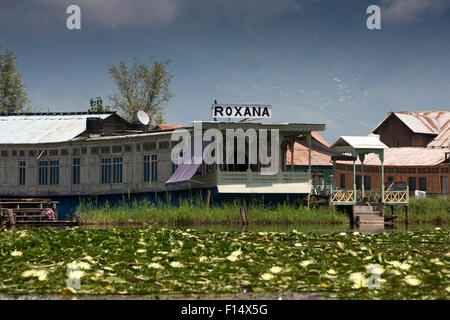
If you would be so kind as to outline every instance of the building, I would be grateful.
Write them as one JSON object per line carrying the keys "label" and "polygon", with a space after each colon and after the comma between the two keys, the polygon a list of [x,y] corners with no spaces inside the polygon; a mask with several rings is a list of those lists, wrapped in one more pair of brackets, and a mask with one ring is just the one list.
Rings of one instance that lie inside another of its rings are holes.
{"label": "building", "polygon": [[[450,111],[424,111],[422,112],[392,112],[375,127],[370,134],[378,136],[380,141],[389,147],[384,152],[385,184],[388,185],[394,182],[406,182],[412,195],[416,189],[434,195],[448,195],[449,167],[450,125]],[[360,173],[354,179],[352,174],[353,164],[347,161],[339,161],[336,165],[336,187],[342,189],[353,189],[353,183],[357,189],[361,189],[361,169],[360,160],[356,161],[356,171]],[[381,182],[381,161],[375,154],[367,154],[364,160],[364,190],[376,190],[380,188]]]}
{"label": "building", "polygon": [[[312,132],[311,155],[311,163],[312,171],[313,187],[319,189],[324,190],[326,186],[330,184],[331,182],[333,167],[331,156],[336,153],[330,148],[330,144],[317,132]],[[309,153],[307,141],[303,138],[299,138],[297,142],[295,142],[294,147],[293,160],[294,166],[293,170],[297,172],[307,171],[309,163]],[[288,170],[291,165],[291,152],[288,148],[286,155],[286,163]]]}
{"label": "building", "polygon": [[[242,165],[208,165],[204,163],[200,165],[175,165],[171,160],[171,151],[174,144],[171,140],[171,134],[181,126],[161,125],[150,129],[144,128],[140,125],[132,125],[113,112],[97,114],[77,113],[21,114],[0,117],[0,197],[43,197],[55,199],[67,198],[78,199],[84,196],[102,196],[144,194],[181,190],[204,189],[211,189],[214,195],[221,194],[307,194],[311,191],[312,183],[310,165],[306,172],[290,172],[286,170],[286,164],[282,162],[282,168],[276,175],[261,175],[261,165],[249,165],[246,153],[246,163]],[[311,132],[325,130],[325,124],[230,122],[202,122],[203,131],[214,127],[224,133],[228,129],[275,129],[279,131],[280,144],[278,148],[280,159],[284,160],[288,146],[292,146],[299,137],[304,137],[307,141],[311,141]],[[194,127],[184,127],[192,134]]]}
{"label": "building", "polygon": [[423,147],[448,148],[450,141],[450,111],[423,111],[421,112],[392,112],[373,129],[371,133],[379,135],[381,141],[389,147]]}
{"label": "building", "polygon": [[[439,148],[421,148],[406,147],[402,148],[389,148],[384,150],[384,182],[388,185],[393,182],[406,182],[409,187],[410,194],[416,190],[424,191],[428,194],[441,195],[448,195],[449,190],[448,185],[450,174],[449,152],[445,149]],[[361,168],[360,161],[356,160],[356,181],[353,181],[353,166],[352,162],[346,161],[339,161],[336,165],[336,187],[342,189],[352,189],[355,182],[357,190],[361,189]],[[367,154],[364,160],[364,190],[379,190],[381,183],[381,163],[378,156],[374,154]]]}

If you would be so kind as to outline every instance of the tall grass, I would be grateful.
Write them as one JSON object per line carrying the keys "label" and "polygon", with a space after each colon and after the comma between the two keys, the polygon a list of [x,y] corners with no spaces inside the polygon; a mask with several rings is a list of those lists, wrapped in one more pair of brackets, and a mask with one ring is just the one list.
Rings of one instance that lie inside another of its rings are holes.
{"label": "tall grass", "polygon": [[[139,224],[146,223],[158,225],[224,224],[240,222],[239,216],[241,201],[237,200],[219,203],[207,208],[204,199],[198,194],[179,201],[179,205],[173,206],[169,192],[164,199],[157,197],[153,200],[122,199],[118,204],[114,205],[107,202],[101,206],[94,202],[82,202],[76,211],[81,212],[85,221],[92,224]],[[290,202],[270,206],[264,205],[264,199],[250,199],[247,212],[249,223],[256,224],[343,224],[349,222],[348,215],[341,211],[331,212],[325,207],[307,209],[307,207],[294,205]],[[439,224],[450,223],[450,198],[433,198],[421,199],[411,198],[409,203],[410,209],[410,223],[435,223]],[[402,224],[405,220],[404,205],[395,208],[395,214],[400,217],[395,221]],[[386,207],[386,213],[388,216],[390,211]]]}
{"label": "tall grass", "polygon": [[[427,198],[425,199],[411,198],[409,203],[410,211],[409,218],[411,223],[435,223],[439,224],[446,223],[450,223],[450,198],[439,197],[437,198]],[[402,207],[402,212],[396,213],[399,217],[399,222],[404,222],[405,218],[404,210]]]}
{"label": "tall grass", "polygon": [[[184,200],[177,206],[172,205],[170,201],[163,201],[159,198],[152,202],[145,200],[141,201],[135,200],[129,202],[123,201],[114,206],[107,203],[102,207],[98,207],[93,203],[82,203],[77,210],[82,213],[84,219],[87,223],[108,224],[122,224],[145,223],[168,225],[211,224],[227,224],[239,222],[240,201],[231,201],[207,207],[201,199],[190,198]],[[348,223],[348,218],[344,213],[338,212],[334,213],[325,208],[315,208],[297,207],[286,202],[269,208],[260,201],[252,201],[248,205],[247,212],[249,223],[266,224],[295,224],[312,223],[335,224]]]}

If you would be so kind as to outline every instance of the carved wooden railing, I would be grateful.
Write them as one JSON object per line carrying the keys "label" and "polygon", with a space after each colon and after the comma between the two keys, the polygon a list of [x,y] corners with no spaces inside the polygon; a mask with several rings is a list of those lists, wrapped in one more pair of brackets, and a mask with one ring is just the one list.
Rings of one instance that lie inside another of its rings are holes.
{"label": "carved wooden railing", "polygon": [[356,202],[356,190],[335,190],[331,189],[330,193],[332,205],[333,204],[354,203]]}
{"label": "carved wooden railing", "polygon": [[383,202],[386,203],[392,204],[401,203],[408,203],[409,201],[409,192],[407,191],[385,191],[384,194]]}

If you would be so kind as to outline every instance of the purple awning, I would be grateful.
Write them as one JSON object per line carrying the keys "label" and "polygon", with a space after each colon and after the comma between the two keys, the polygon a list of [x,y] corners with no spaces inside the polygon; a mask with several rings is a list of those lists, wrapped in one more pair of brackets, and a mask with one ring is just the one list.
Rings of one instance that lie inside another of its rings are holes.
{"label": "purple awning", "polygon": [[[177,168],[173,174],[166,182],[166,184],[170,184],[177,183],[186,182],[190,180],[196,172],[198,168],[199,168],[201,164],[198,164],[194,163],[194,150],[193,145],[195,144],[191,144],[191,156],[190,163],[183,163],[179,164]],[[202,146],[202,156],[205,149],[211,142],[212,141],[203,141]]]}

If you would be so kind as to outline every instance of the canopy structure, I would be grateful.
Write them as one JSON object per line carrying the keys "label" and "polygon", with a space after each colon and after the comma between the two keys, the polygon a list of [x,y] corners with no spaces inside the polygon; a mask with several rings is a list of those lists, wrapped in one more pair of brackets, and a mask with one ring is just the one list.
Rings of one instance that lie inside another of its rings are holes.
{"label": "canopy structure", "polygon": [[[194,161],[195,157],[194,150],[194,143],[191,143],[191,157],[189,163],[183,163],[179,164],[177,168],[171,177],[166,181],[166,185],[171,185],[171,184],[188,182],[193,177],[200,166],[202,161]],[[202,156],[206,148],[212,141],[202,141]]]}
{"label": "canopy structure", "polygon": [[[353,170],[354,192],[356,195],[356,187],[355,183],[356,179],[356,171],[355,162],[358,157],[361,164],[361,198],[364,199],[365,192],[364,187],[364,160],[366,155],[373,153],[378,155],[381,163],[382,186],[381,187],[384,193],[384,149],[389,148],[383,143],[382,143],[376,135],[371,135],[369,136],[341,136],[332,146],[332,148],[339,152],[346,153],[350,153],[353,157]],[[336,184],[335,164],[336,160],[342,160],[344,159],[333,158],[333,166],[334,174],[333,172],[334,184]]]}

